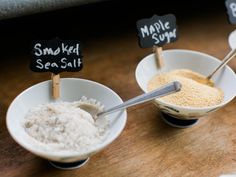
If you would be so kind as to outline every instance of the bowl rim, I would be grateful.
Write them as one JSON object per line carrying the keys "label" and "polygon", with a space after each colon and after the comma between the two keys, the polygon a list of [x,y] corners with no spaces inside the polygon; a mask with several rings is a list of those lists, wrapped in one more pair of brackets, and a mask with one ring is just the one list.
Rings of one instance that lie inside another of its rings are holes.
{"label": "bowl rim", "polygon": [[[219,104],[211,106],[203,107],[197,107],[185,106],[181,106],[169,103],[161,100],[155,99],[156,102],[158,102],[158,104],[163,104],[167,106],[173,107],[180,110],[184,110],[199,111],[215,109],[223,106],[233,100],[236,95],[236,93],[228,99],[224,101],[223,101]],[[173,53],[177,52],[182,53],[190,53],[196,55],[200,55],[205,57],[209,59],[209,60],[213,60],[216,62],[220,63],[222,61],[217,58],[208,54],[201,52],[192,50],[184,49],[166,49],[168,50],[163,50],[163,53]],[[141,89],[146,93],[148,92],[143,88],[141,86],[139,83],[138,74],[138,67],[140,67],[141,63],[145,61],[143,60],[147,60],[150,58],[155,54],[151,53],[143,58],[138,64],[136,67],[135,71],[135,75],[136,81]],[[234,71],[227,65],[226,64],[227,69],[235,76],[235,80],[236,79],[236,75]]]}
{"label": "bowl rim", "polygon": [[236,35],[236,30],[232,30],[234,31],[231,31],[228,37],[228,42],[231,49],[233,49],[234,48],[232,39],[234,35],[235,37]]}
{"label": "bowl rim", "polygon": [[[111,138],[109,139],[105,138],[101,143],[95,145],[90,148],[85,152],[86,151],[79,152],[81,151],[76,151],[64,154],[59,152],[60,153],[53,153],[49,151],[40,150],[40,148],[32,148],[29,146],[25,145],[15,137],[10,128],[9,117],[10,112],[11,108],[16,100],[21,96],[34,87],[45,84],[51,82],[51,80],[48,80],[41,82],[31,86],[24,90],[13,99],[8,108],[6,115],[6,126],[9,133],[14,140],[21,146],[30,152],[36,155],[41,156],[45,158],[49,157],[54,158],[67,158],[80,157],[91,156],[90,154],[96,153],[97,152],[101,150],[110,144],[121,134],[125,127],[127,120],[127,110],[125,109],[119,112],[123,115],[123,120],[118,132],[116,134],[112,134]],[[123,101],[119,95],[114,91],[110,88],[100,83],[90,80],[78,78],[61,78],[60,81],[74,81],[85,82],[93,84],[98,85],[108,90],[114,95],[123,103]]]}

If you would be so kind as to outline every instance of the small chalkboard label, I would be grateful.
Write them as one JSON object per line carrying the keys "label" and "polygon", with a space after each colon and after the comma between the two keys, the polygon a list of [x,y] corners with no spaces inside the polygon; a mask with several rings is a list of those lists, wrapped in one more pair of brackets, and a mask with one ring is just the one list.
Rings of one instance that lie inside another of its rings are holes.
{"label": "small chalkboard label", "polygon": [[57,38],[56,39],[50,40],[36,40],[32,42],[31,51],[33,57],[32,58],[30,65],[30,69],[35,72],[53,72],[51,73],[57,74],[64,71],[76,72],[81,70],[83,66],[82,61],[82,57],[80,47],[80,42],[77,40],[61,40]]}
{"label": "small chalkboard label", "polygon": [[232,24],[236,24],[236,0],[226,0],[225,3],[227,10],[229,22]]}
{"label": "small chalkboard label", "polygon": [[137,25],[139,40],[139,44],[141,48],[148,48],[154,46],[162,47],[165,44],[176,41],[177,39],[177,34],[176,19],[174,15],[172,14],[168,14],[163,16],[159,16],[155,15],[149,19],[142,19],[138,21],[136,25]]}

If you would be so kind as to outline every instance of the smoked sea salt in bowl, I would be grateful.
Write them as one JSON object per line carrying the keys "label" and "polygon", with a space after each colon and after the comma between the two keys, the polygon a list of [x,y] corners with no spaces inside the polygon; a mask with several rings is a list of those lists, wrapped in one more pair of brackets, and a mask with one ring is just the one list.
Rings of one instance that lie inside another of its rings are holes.
{"label": "smoked sea salt in bowl", "polygon": [[78,167],[80,162],[86,162],[89,157],[105,148],[117,138],[125,127],[127,116],[126,110],[118,111],[114,113],[107,115],[107,119],[109,124],[105,132],[106,135],[102,141],[89,147],[88,150],[80,152],[81,151],[73,151],[67,152],[55,150],[53,151],[48,151],[44,148],[44,145],[40,144],[37,140],[27,134],[24,127],[22,125],[23,120],[24,120],[27,113],[30,109],[41,104],[52,103],[60,101],[67,102],[72,102],[77,101],[83,96],[94,99],[102,103],[105,109],[107,109],[116,105],[123,103],[122,99],[111,89],[101,84],[91,81],[82,79],[70,78],[65,78],[60,80],[60,87],[61,95],[59,100],[55,101],[52,97],[52,81],[46,81],[32,86],[24,91],[15,98],[11,104],[8,109],[7,116],[7,127],[10,134],[17,143],[27,150],[34,154],[50,161],[52,161],[53,165],[59,168],[67,168],[72,169]]}
{"label": "smoked sea salt in bowl", "polygon": [[[162,73],[166,73],[178,69],[188,69],[203,75],[203,76],[207,76],[220,64],[220,60],[212,56],[200,52],[188,50],[173,49],[175,50],[164,50],[163,53],[164,66],[162,68],[158,68],[154,54],[151,54],[142,59],[139,63],[136,68],[135,74],[137,83],[144,92],[148,92],[147,87],[149,82],[152,78],[158,74]],[[236,76],[233,70],[229,66],[225,66],[224,68],[219,71],[214,75],[212,79],[214,82],[216,87],[220,88],[224,92],[224,96],[223,101],[219,104],[212,106],[203,107],[199,107],[181,106],[169,103],[162,100],[156,99],[152,102],[161,110],[163,120],[167,123],[171,125],[176,127],[183,128],[189,127],[197,123],[198,119],[208,114],[217,110],[225,105],[231,101],[235,97],[236,93]]]}

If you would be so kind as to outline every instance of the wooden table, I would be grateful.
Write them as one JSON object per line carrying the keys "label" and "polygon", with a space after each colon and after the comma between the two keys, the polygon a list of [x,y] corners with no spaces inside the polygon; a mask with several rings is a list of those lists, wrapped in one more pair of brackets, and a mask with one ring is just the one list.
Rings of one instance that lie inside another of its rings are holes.
{"label": "wooden table", "polygon": [[[204,118],[194,127],[185,129],[179,129],[168,126],[161,120],[159,110],[151,103],[142,104],[128,109],[128,119],[127,124],[123,132],[114,142],[101,152],[93,156],[85,166],[78,170],[64,171],[56,169],[49,165],[47,161],[40,158],[28,152],[18,145],[10,136],[6,128],[5,122],[6,112],[12,100],[21,92],[32,85],[51,78],[48,73],[39,74],[31,72],[28,68],[30,56],[25,54],[19,55],[13,55],[3,56],[4,61],[0,68],[0,82],[1,84],[0,101],[0,177],[50,177],[67,177],[71,176],[78,177],[134,177],[145,176],[152,177],[156,176],[167,177],[179,177],[194,176],[215,177],[223,174],[236,172],[236,101],[235,99],[225,107],[214,113]],[[140,60],[151,52],[151,49],[140,49],[137,44],[135,29],[119,35],[100,38],[95,40],[90,39],[84,49],[84,69],[78,73],[63,73],[61,77],[72,77],[90,79],[106,85],[111,88],[116,92],[125,100],[142,93],[135,80],[134,72],[137,65]],[[228,35],[235,27],[227,23],[226,14],[217,14],[204,18],[193,18],[179,23],[180,38],[176,43],[168,45],[164,48],[175,48],[196,50],[210,54],[216,57],[222,58],[229,50],[227,39]],[[236,59],[229,64],[236,72]]]}

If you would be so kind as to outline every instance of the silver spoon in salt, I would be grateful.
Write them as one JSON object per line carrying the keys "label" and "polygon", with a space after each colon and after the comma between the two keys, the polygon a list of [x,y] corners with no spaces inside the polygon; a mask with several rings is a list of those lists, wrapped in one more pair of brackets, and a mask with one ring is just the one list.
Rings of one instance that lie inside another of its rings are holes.
{"label": "silver spoon in salt", "polygon": [[103,116],[114,112],[119,110],[123,109],[142,103],[161,97],[177,92],[181,90],[181,86],[180,82],[176,81],[174,81],[152,91],[138,96],[126,101],[125,102],[121,104],[108,109],[104,111],[100,111],[102,110],[98,108],[100,107],[95,105],[97,104],[92,104],[88,102],[81,102],[79,105],[80,108],[90,113],[94,119],[96,119]]}

